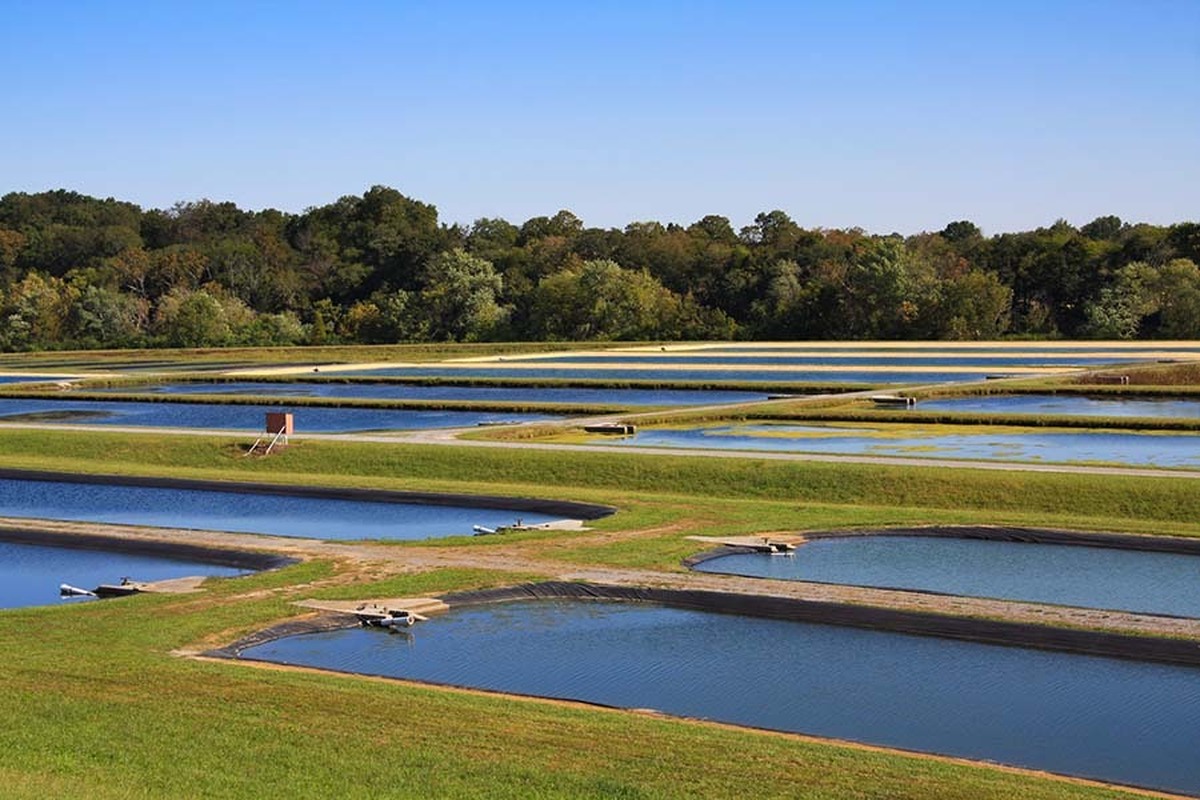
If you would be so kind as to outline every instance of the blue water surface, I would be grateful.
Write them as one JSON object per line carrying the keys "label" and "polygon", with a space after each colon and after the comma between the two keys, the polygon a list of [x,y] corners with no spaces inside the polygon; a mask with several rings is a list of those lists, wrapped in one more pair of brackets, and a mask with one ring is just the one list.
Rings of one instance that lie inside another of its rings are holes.
{"label": "blue water surface", "polygon": [[[788,369],[739,370],[713,368],[681,369],[664,370],[651,368],[581,368],[559,367],[549,364],[538,368],[531,360],[528,367],[513,368],[465,367],[405,367],[339,371],[338,375],[459,378],[552,378],[576,380],[585,379],[615,381],[637,380],[667,382],[687,381],[748,383],[753,382],[776,384],[788,383],[827,384],[935,384],[984,380],[985,374],[977,371],[965,372],[937,372],[914,370],[887,371]],[[1020,374],[1020,370],[1001,370],[1006,375]]]}
{"label": "blue water surface", "polygon": [[127,393],[157,392],[165,394],[232,394],[271,397],[314,397],[446,401],[564,403],[670,406],[749,402],[768,398],[765,393],[718,390],[627,389],[551,387],[516,387],[439,385],[433,386],[394,383],[248,382],[229,383],[194,383],[162,384],[116,388],[106,391]]}
{"label": "blue water surface", "polygon": [[930,458],[1051,463],[1097,463],[1153,467],[1200,468],[1200,435],[1093,431],[1056,431],[1004,432],[1000,430],[959,434],[935,434],[898,437],[871,434],[870,430],[807,425],[755,424],[685,429],[641,429],[633,436],[618,438],[595,437],[595,442],[612,446],[666,447]]}
{"label": "blue water surface", "polygon": [[1195,617],[1200,617],[1200,556],[1082,546],[942,537],[860,535],[817,539],[804,543],[791,555],[735,554],[707,560],[695,566],[699,571],[757,577],[924,590],[954,594]]}
{"label": "blue water surface", "polygon": [[165,403],[126,401],[47,400],[0,398],[0,422],[34,421],[44,423],[132,426],[258,431],[264,430],[265,414],[272,412],[286,412],[294,415],[296,433],[315,432],[358,432],[470,427],[511,422],[540,421],[563,418],[555,415],[526,413],[350,408],[331,408],[277,405],[249,405],[175,402]]}
{"label": "blue water surface", "polygon": [[557,519],[543,514],[487,508],[341,500],[298,496],[46,481],[0,480],[0,517],[13,517],[87,521],[120,524],[266,534],[333,540],[381,539],[390,540],[414,540],[472,534],[475,524],[492,528],[513,524],[519,518],[529,526]]}
{"label": "blue water surface", "polygon": [[[0,609],[64,602],[57,588],[63,583],[90,590],[101,584],[116,584],[124,577],[147,582],[194,576],[230,576],[244,574],[245,570],[231,567],[152,556],[88,549],[10,543],[0,541]],[[86,598],[70,598],[68,602],[79,602]]]}
{"label": "blue water surface", "polygon": [[1200,400],[1193,399],[1092,397],[1072,395],[1043,395],[1021,394],[943,398],[923,400],[911,408],[915,410],[972,413],[1128,417],[1200,418]]}
{"label": "blue water surface", "polygon": [[244,655],[256,659],[637,708],[980,759],[1121,782],[1200,793],[1200,670],[871,631],[632,604],[589,602],[528,602],[459,609],[416,626],[408,636],[361,628],[283,639],[248,649]]}

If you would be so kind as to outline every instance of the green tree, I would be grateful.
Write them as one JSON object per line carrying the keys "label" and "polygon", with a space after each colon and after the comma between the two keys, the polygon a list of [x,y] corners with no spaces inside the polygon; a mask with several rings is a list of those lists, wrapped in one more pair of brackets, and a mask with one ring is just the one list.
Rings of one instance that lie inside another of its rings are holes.
{"label": "green tree", "polygon": [[435,256],[427,266],[423,288],[419,295],[419,306],[426,315],[428,335],[435,340],[474,341],[485,339],[502,325],[507,317],[507,311],[497,302],[504,283],[490,262],[459,249]]}

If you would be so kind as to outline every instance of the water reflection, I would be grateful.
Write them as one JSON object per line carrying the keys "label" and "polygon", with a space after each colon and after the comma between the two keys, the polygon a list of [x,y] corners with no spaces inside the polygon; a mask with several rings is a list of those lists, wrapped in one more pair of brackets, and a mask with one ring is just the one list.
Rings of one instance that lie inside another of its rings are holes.
{"label": "water reflection", "polygon": [[410,641],[363,628],[283,639],[246,650],[250,658],[630,707],[991,760],[1054,771],[1186,791],[1200,791],[1200,728],[1200,670],[775,620],[748,618],[640,604],[532,602],[460,609],[417,626]]}
{"label": "water reflection", "polygon": [[615,446],[642,446],[776,451],[931,458],[1069,463],[1098,463],[1161,467],[1200,468],[1200,436],[1192,434],[1137,433],[1098,431],[1030,431],[1008,432],[1001,428],[949,434],[950,427],[911,427],[909,435],[897,435],[883,428],[877,429],[811,425],[749,424],[688,429],[641,429],[634,436],[617,439],[597,438],[595,442]]}
{"label": "water reflection", "polygon": [[1135,398],[1097,397],[1065,395],[998,395],[990,396],[943,398],[920,401],[914,408],[921,411],[940,411],[966,413],[1025,414],[1075,416],[1139,417],[1200,418],[1200,400]]}
{"label": "water reflection", "polygon": [[61,423],[257,431],[262,430],[266,412],[286,412],[294,414],[298,432],[354,432],[472,427],[510,422],[526,422],[559,419],[563,417],[547,414],[459,411],[308,407],[292,407],[281,405],[237,405],[194,403],[168,403],[104,401],[0,399],[0,421],[17,422]]}
{"label": "water reflection", "polygon": [[374,539],[411,540],[473,534],[474,525],[495,528],[513,524],[518,517],[528,526],[555,520],[546,514],[488,508],[357,501],[297,496],[44,481],[0,480],[0,516],[102,522],[106,523],[268,534],[334,540]]}
{"label": "water reflection", "polygon": [[[232,576],[246,573],[244,569],[144,555],[86,549],[0,542],[0,609],[60,602],[59,587],[62,583],[89,589],[104,583],[115,583],[127,576],[139,581],[155,581],[194,576]],[[70,602],[87,601],[82,598],[72,598]]]}
{"label": "water reflection", "polygon": [[1172,615],[1200,617],[1200,556],[1091,547],[941,537],[861,535],[818,539],[804,543],[789,558],[756,554],[735,554],[707,560],[694,567],[699,571],[788,580],[804,580],[881,587],[917,589],[960,595],[1001,598]]}

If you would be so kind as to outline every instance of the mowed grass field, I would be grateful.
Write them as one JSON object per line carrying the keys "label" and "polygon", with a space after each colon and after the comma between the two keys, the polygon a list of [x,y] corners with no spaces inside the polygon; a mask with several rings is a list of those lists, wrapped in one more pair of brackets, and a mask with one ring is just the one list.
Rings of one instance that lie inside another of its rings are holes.
{"label": "mowed grass field", "polygon": [[1192,480],[894,467],[739,459],[667,457],[633,453],[581,453],[301,440],[270,459],[243,459],[238,437],[0,429],[0,467],[325,485],[488,493],[582,500],[615,505],[619,513],[594,523],[595,530],[392,545],[399,559],[410,548],[467,548],[480,555],[475,569],[365,570],[333,556],[257,576],[209,581],[200,595],[135,597],[106,603],[0,611],[0,798],[675,798],[720,797],[856,798],[1092,798],[1133,796],[1129,791],[979,765],[638,713],[402,683],[186,657],[302,612],[293,599],[420,595],[538,579],[537,572],[505,572],[488,564],[493,548],[516,546],[557,561],[680,571],[679,559],[703,547],[686,536],[923,523],[999,523],[1200,536],[1200,493]]}

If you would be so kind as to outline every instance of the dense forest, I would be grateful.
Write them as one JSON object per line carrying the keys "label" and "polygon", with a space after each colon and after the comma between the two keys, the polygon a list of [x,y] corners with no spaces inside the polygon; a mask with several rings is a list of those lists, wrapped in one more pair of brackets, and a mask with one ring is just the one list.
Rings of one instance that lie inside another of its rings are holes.
{"label": "dense forest", "polygon": [[66,191],[6,194],[0,201],[0,349],[7,351],[61,348],[200,346],[515,340],[860,339],[987,339],[1007,337],[1127,338],[1200,338],[1200,224],[1135,225],[1107,215],[1077,228],[1063,221],[1033,231],[985,236],[973,222],[956,220],[937,233],[872,235],[859,230],[804,229],[779,210],[762,213],[740,231],[715,214],[686,226],[635,221],[622,229],[589,228],[568,210],[514,224],[502,219],[480,219],[466,227],[439,223],[436,208],[383,186],[296,214],[241,210],[233,202],[190,201],[162,211]]}

